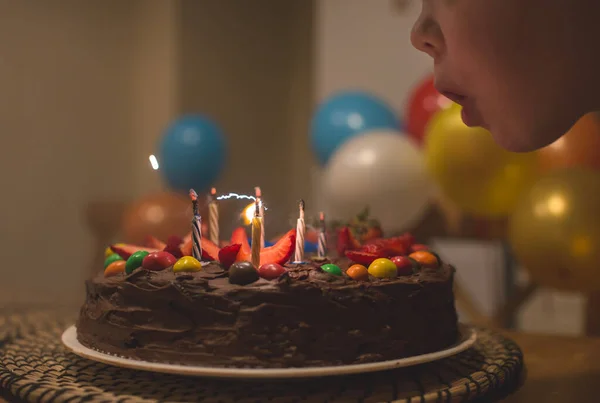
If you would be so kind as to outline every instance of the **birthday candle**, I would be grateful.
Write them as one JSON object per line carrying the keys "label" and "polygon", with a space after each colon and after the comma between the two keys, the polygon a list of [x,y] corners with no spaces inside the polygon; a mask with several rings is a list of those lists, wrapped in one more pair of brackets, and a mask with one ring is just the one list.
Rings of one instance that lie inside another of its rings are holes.
{"label": "birthday candle", "polygon": [[300,200],[299,205],[299,218],[297,219],[296,238],[295,253],[294,262],[302,262],[304,257],[305,230],[304,214],[305,206],[304,200]]}
{"label": "birthday candle", "polygon": [[192,243],[193,248],[192,249],[193,257],[200,261],[202,260],[201,235],[201,217],[199,213],[198,204],[198,196],[194,189],[190,189],[189,194],[193,204],[192,232]]}
{"label": "birthday candle", "polygon": [[209,228],[210,240],[217,245],[220,243],[219,238],[219,212],[217,200],[215,197],[216,193],[216,189],[213,187],[210,194],[209,199],[208,207],[209,211]]}
{"label": "birthday candle", "polygon": [[326,230],[324,214],[322,211],[319,218],[320,220],[320,228],[318,236],[318,243],[317,254],[319,258],[324,258],[327,254],[327,249]]}
{"label": "birthday candle", "polygon": [[260,187],[255,187],[255,198],[256,202],[257,202],[255,206],[258,206],[260,211],[259,210],[259,215],[261,219],[261,231],[260,244],[261,248],[265,248],[265,237],[264,214],[264,205],[262,201],[262,193]]}
{"label": "birthday candle", "polygon": [[254,216],[252,220],[251,257],[252,264],[258,269],[260,266],[260,253],[261,249],[260,242],[262,223],[262,219],[259,215],[260,211],[258,204],[258,198],[255,202],[255,207]]}

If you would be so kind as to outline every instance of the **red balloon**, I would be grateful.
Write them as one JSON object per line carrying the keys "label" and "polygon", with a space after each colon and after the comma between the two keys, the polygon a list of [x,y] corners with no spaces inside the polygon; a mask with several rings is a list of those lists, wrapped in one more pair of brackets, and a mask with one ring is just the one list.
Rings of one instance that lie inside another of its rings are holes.
{"label": "red balloon", "polygon": [[425,129],[429,121],[434,114],[440,110],[450,106],[452,102],[437,91],[434,86],[434,76],[430,75],[416,87],[411,94],[408,101],[406,115],[405,119],[408,133],[419,145],[423,144],[425,133]]}

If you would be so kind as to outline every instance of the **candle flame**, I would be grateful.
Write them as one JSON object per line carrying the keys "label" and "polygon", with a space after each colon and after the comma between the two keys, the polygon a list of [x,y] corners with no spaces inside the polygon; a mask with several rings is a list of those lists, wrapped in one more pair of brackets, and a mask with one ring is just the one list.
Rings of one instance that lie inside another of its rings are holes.
{"label": "candle flame", "polygon": [[193,202],[196,202],[198,200],[198,196],[195,190],[194,189],[190,189],[189,194],[190,197]]}
{"label": "candle flame", "polygon": [[320,212],[319,215],[319,219],[320,221],[324,221],[325,219],[324,212]]}
{"label": "candle flame", "polygon": [[155,155],[150,155],[149,158],[150,163],[153,170],[158,170],[159,168],[159,164],[157,159]]}
{"label": "candle flame", "polygon": [[214,187],[212,188],[211,189],[210,193],[212,196],[216,195],[216,188]]}
{"label": "candle flame", "polygon": [[242,217],[245,225],[249,225],[252,221],[253,216],[254,218],[255,212],[255,203],[251,203],[245,207],[242,213]]}
{"label": "candle flame", "polygon": [[262,197],[262,193],[260,187],[255,187],[255,196],[256,198],[260,198]]}

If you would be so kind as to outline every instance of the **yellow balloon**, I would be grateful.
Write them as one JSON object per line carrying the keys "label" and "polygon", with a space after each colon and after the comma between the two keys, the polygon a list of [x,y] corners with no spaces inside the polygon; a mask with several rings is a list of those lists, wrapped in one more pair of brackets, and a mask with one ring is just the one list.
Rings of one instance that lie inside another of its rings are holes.
{"label": "yellow balloon", "polygon": [[517,258],[529,272],[532,280],[540,284],[561,289],[587,291],[600,289],[600,172],[584,168],[570,168],[553,172],[539,179],[518,204],[509,224],[509,240]]}
{"label": "yellow balloon", "polygon": [[461,116],[461,107],[454,103],[452,106],[439,112],[433,117],[426,130],[425,148],[426,162],[430,172],[441,188],[446,197],[464,211],[481,216],[496,217],[506,215],[512,212],[520,194],[531,185],[537,173],[537,155],[533,153],[514,153],[506,151],[495,143],[490,133],[482,128],[469,128],[463,122]]}

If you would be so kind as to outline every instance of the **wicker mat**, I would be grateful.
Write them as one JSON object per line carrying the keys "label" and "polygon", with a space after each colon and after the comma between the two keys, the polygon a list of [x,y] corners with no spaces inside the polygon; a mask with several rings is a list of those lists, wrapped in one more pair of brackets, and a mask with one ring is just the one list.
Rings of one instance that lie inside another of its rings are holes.
{"label": "wicker mat", "polygon": [[50,320],[48,313],[37,312],[13,316],[11,333],[6,330],[7,319],[0,321],[0,336],[9,337],[0,351],[0,387],[22,401],[43,402],[72,402],[76,401],[99,402],[115,401],[124,402],[174,401],[233,402],[449,402],[468,401],[487,402],[501,399],[515,390],[523,378],[523,358],[521,350],[514,342],[490,330],[478,329],[478,341],[473,348],[450,358],[419,366],[378,373],[321,379],[267,382],[263,381],[235,381],[194,378],[122,369],[83,359],[67,351],[61,344],[60,336],[71,320],[65,318]]}

